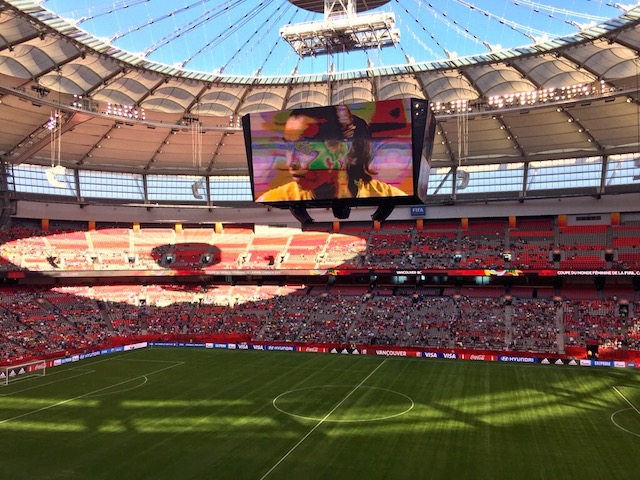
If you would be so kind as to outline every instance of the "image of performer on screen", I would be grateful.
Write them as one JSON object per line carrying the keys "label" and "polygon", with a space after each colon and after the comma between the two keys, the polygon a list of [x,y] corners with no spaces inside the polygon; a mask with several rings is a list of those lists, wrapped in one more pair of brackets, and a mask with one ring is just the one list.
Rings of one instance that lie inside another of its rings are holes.
{"label": "image of performer on screen", "polygon": [[283,133],[284,143],[287,147],[286,162],[291,181],[267,191],[258,198],[257,202],[268,202],[347,198],[359,198],[401,196],[407,196],[405,192],[398,188],[373,178],[377,172],[370,169],[374,157],[369,126],[364,120],[352,114],[349,107],[343,105],[308,109],[293,110],[285,123]]}

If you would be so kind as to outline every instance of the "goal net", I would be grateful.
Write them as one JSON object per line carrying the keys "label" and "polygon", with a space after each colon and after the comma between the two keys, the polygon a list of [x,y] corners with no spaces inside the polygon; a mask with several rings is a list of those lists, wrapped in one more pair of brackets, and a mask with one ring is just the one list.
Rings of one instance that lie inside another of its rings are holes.
{"label": "goal net", "polygon": [[45,376],[46,368],[46,360],[38,360],[15,365],[0,367],[0,385],[6,385],[10,382],[20,379],[36,376]]}

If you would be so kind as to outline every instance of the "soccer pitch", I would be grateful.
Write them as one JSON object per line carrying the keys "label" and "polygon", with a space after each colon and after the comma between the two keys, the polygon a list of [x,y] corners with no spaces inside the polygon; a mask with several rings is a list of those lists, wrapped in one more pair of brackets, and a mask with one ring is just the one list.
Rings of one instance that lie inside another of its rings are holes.
{"label": "soccer pitch", "polygon": [[2,479],[240,478],[244,479],[353,478],[473,478],[502,479],[635,478],[640,468],[640,388],[638,372],[629,370],[324,354],[165,348],[149,348],[87,360],[49,369],[46,376],[21,380],[0,388],[0,442]]}

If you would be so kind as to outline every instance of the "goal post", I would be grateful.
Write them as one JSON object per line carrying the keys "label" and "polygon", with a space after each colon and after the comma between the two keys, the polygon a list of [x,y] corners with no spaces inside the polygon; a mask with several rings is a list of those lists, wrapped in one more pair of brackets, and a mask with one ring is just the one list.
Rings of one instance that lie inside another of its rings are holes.
{"label": "goal post", "polygon": [[0,385],[6,385],[18,379],[22,379],[35,376],[45,376],[46,372],[46,360],[36,360],[15,365],[5,366],[0,366]]}

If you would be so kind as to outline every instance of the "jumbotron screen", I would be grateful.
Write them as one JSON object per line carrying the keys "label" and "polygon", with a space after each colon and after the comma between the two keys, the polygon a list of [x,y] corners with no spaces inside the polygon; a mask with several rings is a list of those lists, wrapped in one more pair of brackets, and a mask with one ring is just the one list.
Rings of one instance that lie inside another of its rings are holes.
{"label": "jumbotron screen", "polygon": [[[340,105],[250,114],[243,117],[243,124],[251,177],[253,198],[257,202],[285,206],[302,202],[309,205],[325,205],[334,200],[346,201],[352,205],[374,205],[381,199],[393,199],[393,203],[404,204],[414,203],[421,196],[417,189],[425,183],[417,178],[418,171],[428,175],[428,169],[420,166],[426,156],[431,155],[433,128],[426,128],[428,117],[433,120],[427,100],[398,99],[347,105]],[[429,144],[428,152],[423,148]]]}

